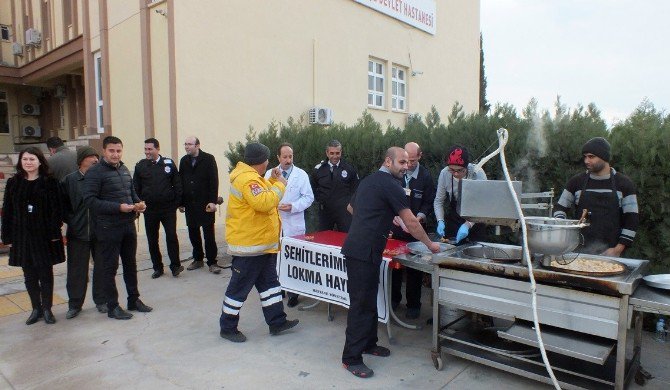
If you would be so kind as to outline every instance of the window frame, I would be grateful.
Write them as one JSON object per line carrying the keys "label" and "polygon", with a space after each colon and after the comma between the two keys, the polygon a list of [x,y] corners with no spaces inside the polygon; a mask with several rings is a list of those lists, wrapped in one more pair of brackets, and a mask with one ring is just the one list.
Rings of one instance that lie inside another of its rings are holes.
{"label": "window frame", "polygon": [[[368,58],[368,96],[367,105],[369,108],[380,109],[385,109],[386,105],[386,100],[385,95],[386,91],[385,87],[386,81],[386,63],[381,60],[373,58]],[[373,89],[370,89],[370,84],[371,78],[372,76],[372,85]],[[381,90],[377,89],[381,85]]]}
{"label": "window frame", "polygon": [[[407,103],[407,76],[408,68],[402,66],[397,64],[392,64],[391,85],[391,107],[392,111],[399,112],[408,112]],[[402,79],[398,78],[399,71],[404,75]],[[401,85],[404,93],[402,95],[399,93]],[[400,103],[403,107],[401,108],[399,107]]]}

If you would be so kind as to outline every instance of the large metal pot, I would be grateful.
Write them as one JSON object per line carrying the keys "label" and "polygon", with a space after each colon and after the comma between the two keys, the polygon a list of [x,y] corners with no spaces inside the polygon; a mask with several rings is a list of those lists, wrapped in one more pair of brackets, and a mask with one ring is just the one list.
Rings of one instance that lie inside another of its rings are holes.
{"label": "large metal pot", "polygon": [[531,252],[549,255],[561,255],[573,251],[582,241],[580,229],[588,225],[577,220],[542,217],[526,217],[525,221],[527,229],[528,246]]}

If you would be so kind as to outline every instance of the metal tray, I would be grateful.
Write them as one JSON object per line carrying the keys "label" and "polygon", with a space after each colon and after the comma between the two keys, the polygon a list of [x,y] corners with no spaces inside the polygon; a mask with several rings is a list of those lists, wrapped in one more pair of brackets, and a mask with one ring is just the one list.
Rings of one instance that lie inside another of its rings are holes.
{"label": "metal tray", "polygon": [[647,285],[657,288],[663,289],[670,290],[670,274],[659,274],[655,275],[648,275],[643,278]]}
{"label": "metal tray", "polygon": [[[413,254],[418,255],[433,254],[426,245],[421,242],[417,241],[418,242],[413,242],[406,244],[407,249]],[[444,252],[450,249],[454,248],[454,246],[446,243],[438,243],[440,246],[440,252]]]}
{"label": "metal tray", "polygon": [[523,255],[522,248],[518,247],[517,248],[496,246],[493,244],[489,245],[478,243],[474,246],[468,247],[462,250],[461,253],[466,256],[476,258],[482,258],[497,262],[521,262]]}
{"label": "metal tray", "polygon": [[[545,268],[551,269],[558,272],[568,273],[572,274],[590,276],[612,276],[619,275],[624,273],[628,270],[625,264],[619,261],[613,259],[605,258],[598,258],[590,259],[586,256],[585,260],[590,261],[599,261],[616,264],[622,266],[622,271],[605,272],[591,271],[582,271],[566,269],[561,267],[543,266]],[[581,257],[585,255],[581,255]]]}

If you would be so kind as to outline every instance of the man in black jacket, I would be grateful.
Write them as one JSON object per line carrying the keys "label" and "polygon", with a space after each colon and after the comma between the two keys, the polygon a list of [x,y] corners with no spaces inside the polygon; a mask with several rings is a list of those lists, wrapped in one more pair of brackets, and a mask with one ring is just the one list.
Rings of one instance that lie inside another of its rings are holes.
{"label": "man in black jacket", "polygon": [[137,236],[134,226],[134,221],[137,215],[146,209],[146,205],[140,200],[135,191],[130,172],[121,160],[123,149],[122,140],[113,136],[108,136],[103,141],[103,159],[97,164],[90,168],[84,178],[84,202],[95,215],[96,250],[99,254],[104,268],[104,278],[103,283],[107,300],[108,317],[121,320],[131,319],[132,315],[121,308],[118,302],[118,293],[115,281],[120,255],[123,268],[123,275],[128,297],[128,311],[150,312],[152,308],[144,304],[139,298],[140,294],[137,285],[137,267],[136,260]]}
{"label": "man in black jacket", "polygon": [[[426,231],[426,219],[432,213],[435,194],[435,185],[429,170],[418,163],[423,155],[419,145],[413,141],[405,145],[405,150],[408,154],[408,167],[401,182],[410,206],[410,210],[414,213],[424,229]],[[406,318],[415,319],[419,317],[421,305],[420,299],[421,295],[421,286],[423,278],[423,272],[410,268],[406,268]],[[401,286],[403,269],[394,269],[392,273],[392,295],[391,299],[393,311],[397,308],[402,298]],[[406,232],[399,226],[393,226],[393,239],[409,242],[416,241],[412,235]]]}
{"label": "man in black jacket", "polygon": [[347,210],[347,206],[352,195],[355,191],[359,180],[356,168],[342,159],[342,144],[336,140],[331,140],[326,147],[326,154],[327,158],[315,166],[310,179],[315,198],[319,205],[319,230],[335,230],[343,232],[348,232],[351,222],[351,216]]}
{"label": "man in black jacket", "polygon": [[148,206],[144,213],[145,227],[149,249],[154,271],[151,278],[156,279],[164,274],[162,258],[159,246],[159,229],[161,222],[165,231],[168,255],[170,259],[170,267],[173,277],[177,277],[184,269],[179,258],[179,244],[176,229],[176,211],[181,203],[182,191],[182,184],[175,164],[172,159],[161,156],[159,141],[154,138],[145,139],[144,150],[146,158],[138,162],[135,167],[133,181],[138,195]]}
{"label": "man in black jacket", "polygon": [[[187,154],[180,159],[179,169],[181,176],[183,193],[180,211],[185,212],[189,235],[193,250],[193,262],[186,269],[193,270],[203,267],[203,260],[206,256],[210,272],[217,274],[221,272],[216,259],[218,250],[215,240],[214,225],[218,194],[218,169],[214,156],[201,150],[199,138],[191,136],[186,138],[184,146]],[[200,231],[202,227],[205,244],[204,253]]]}
{"label": "man in black jacket", "polygon": [[88,280],[89,260],[92,256],[94,260],[94,266],[92,286],[92,292],[93,300],[99,312],[106,313],[107,309],[102,282],[102,274],[103,268],[94,250],[94,236],[91,224],[92,220],[89,209],[84,203],[83,197],[84,177],[89,168],[98,163],[99,155],[91,146],[85,146],[77,150],[77,163],[80,169],[65,176],[61,182],[61,192],[62,196],[64,220],[67,224],[67,281],[66,285],[69,299],[68,303],[69,309],[66,315],[67,320],[76,317],[81,311],[86,294]]}

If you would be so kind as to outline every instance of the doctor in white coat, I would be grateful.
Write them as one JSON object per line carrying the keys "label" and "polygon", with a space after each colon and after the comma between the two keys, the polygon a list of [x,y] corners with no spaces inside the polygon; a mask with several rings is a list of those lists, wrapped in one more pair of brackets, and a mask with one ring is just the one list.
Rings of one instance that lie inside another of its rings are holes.
{"label": "doctor in white coat", "polygon": [[[282,198],[278,206],[282,226],[281,228],[282,236],[293,236],[305,234],[306,230],[304,212],[314,201],[314,197],[308,174],[304,170],[293,165],[293,149],[291,144],[287,143],[283,143],[279,146],[277,156],[279,163],[278,168],[287,181],[286,189]],[[298,303],[298,295],[293,293],[289,293],[287,307],[295,307]],[[271,170],[268,170],[265,175],[266,178],[270,178]]]}

